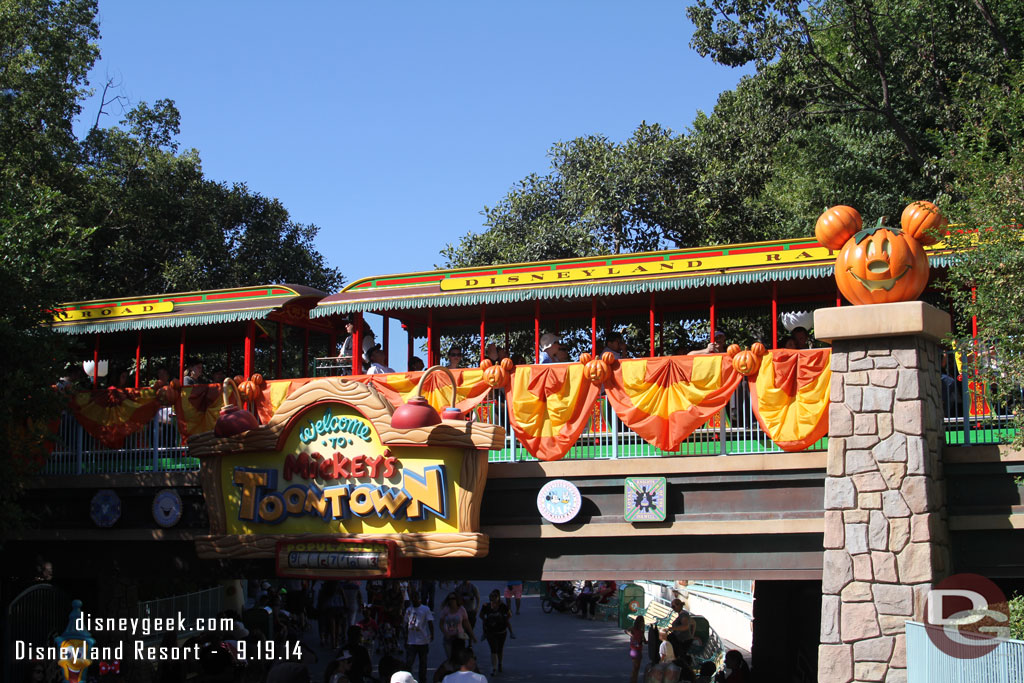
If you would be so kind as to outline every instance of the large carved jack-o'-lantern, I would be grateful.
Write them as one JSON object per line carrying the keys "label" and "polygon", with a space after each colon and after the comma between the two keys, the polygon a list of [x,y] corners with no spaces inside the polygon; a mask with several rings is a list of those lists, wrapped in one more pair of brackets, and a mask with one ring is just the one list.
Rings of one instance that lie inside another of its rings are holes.
{"label": "large carved jack-o'-lantern", "polygon": [[924,290],[929,278],[929,266],[927,257],[919,241],[908,236],[901,229],[886,227],[880,219],[875,227],[859,231],[843,248],[837,258],[835,272],[837,283],[841,292],[852,304],[867,304],[909,301],[918,298]]}
{"label": "large carved jack-o'-lantern", "polygon": [[[833,250],[845,233],[847,237],[836,258],[835,277],[841,293],[854,305],[900,302],[917,299],[925,289],[929,278],[928,258],[922,245],[936,242],[934,235],[924,232],[945,226],[945,220],[934,206],[927,202],[915,202],[904,211],[903,221],[905,229],[886,226],[882,217],[875,226],[852,232],[852,227],[858,223],[852,220],[843,222],[833,221],[833,231],[827,234],[817,229],[819,242]],[[833,207],[819,218],[819,225],[838,208],[845,209],[849,207]]]}

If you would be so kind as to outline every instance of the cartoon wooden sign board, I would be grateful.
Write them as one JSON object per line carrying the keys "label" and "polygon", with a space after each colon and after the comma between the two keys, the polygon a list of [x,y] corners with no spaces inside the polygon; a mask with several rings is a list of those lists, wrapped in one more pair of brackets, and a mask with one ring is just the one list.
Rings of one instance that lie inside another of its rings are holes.
{"label": "cartoon wooden sign board", "polygon": [[380,542],[379,558],[392,557],[391,568],[397,559],[420,557],[482,557],[488,553],[488,537],[479,532],[480,505],[487,474],[487,451],[503,446],[504,430],[486,423],[446,420],[435,426],[400,430],[390,426],[394,407],[371,386],[338,378],[325,378],[309,382],[287,398],[267,424],[235,436],[217,437],[212,431],[189,439],[189,454],[201,459],[201,478],[210,518],[210,535],[196,540],[198,556],[211,559],[279,558],[279,552],[313,552],[317,555],[290,556],[300,564],[323,564],[339,570],[347,562],[366,563],[355,554],[367,548],[344,547],[295,550],[297,544],[329,537],[339,541],[365,539]]}

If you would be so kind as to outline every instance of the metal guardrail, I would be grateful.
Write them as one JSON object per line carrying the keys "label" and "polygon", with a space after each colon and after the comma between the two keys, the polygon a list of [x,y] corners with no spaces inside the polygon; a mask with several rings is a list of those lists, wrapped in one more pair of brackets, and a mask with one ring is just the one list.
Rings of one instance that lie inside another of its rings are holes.
{"label": "metal guardrail", "polygon": [[199,470],[199,460],[188,456],[178,429],[177,420],[168,407],[158,414],[143,429],[127,436],[122,448],[109,448],[85,430],[68,410],[64,413],[60,421],[54,449],[41,473],[48,475],[92,474],[193,471]]}
{"label": "metal guardrail", "polygon": [[[782,452],[760,428],[751,407],[751,396],[745,382],[740,384],[729,405],[686,439],[677,451],[663,451],[648,444],[620,421],[603,395],[598,401],[582,434],[566,456],[567,460],[616,459],[689,455],[728,455]],[[199,460],[188,457],[174,418],[164,411],[143,429],[127,437],[122,448],[110,450],[86,432],[68,412],[61,420],[55,449],[43,470],[43,474],[71,474],[161,472],[199,470]],[[942,406],[946,445],[991,444],[1009,442],[1014,436],[1013,411],[1024,405],[1024,390],[1018,388],[1009,403],[1001,404],[992,400],[990,389],[970,362],[948,351],[944,366],[950,369],[942,374]],[[516,439],[510,426],[505,393],[497,390],[476,408],[476,419],[500,425],[507,432],[504,448],[490,452],[490,462],[514,462],[535,460]],[[807,450],[826,450],[828,438],[823,438]]]}
{"label": "metal guardrail", "polygon": [[907,683],[1018,683],[1024,680],[1024,640],[999,640],[997,647],[987,654],[977,657],[977,648],[970,645],[959,645],[948,638],[944,638],[946,652],[939,648],[930,639],[927,630],[935,627],[916,622],[906,621]]}
{"label": "metal guardrail", "polygon": [[[166,624],[170,620],[183,620],[187,630],[192,631],[196,625],[214,618],[223,610],[224,598],[224,588],[219,586],[200,591],[142,602],[137,604],[137,616],[141,619],[162,619]],[[150,638],[160,638],[161,633],[150,634]]]}

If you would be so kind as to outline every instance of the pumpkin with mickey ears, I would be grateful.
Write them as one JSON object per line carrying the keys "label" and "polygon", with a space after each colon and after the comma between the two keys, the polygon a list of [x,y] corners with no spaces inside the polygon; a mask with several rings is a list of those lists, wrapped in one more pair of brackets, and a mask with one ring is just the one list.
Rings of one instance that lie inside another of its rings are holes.
{"label": "pumpkin with mickey ears", "polygon": [[924,290],[929,278],[929,267],[927,257],[920,242],[899,228],[884,226],[884,218],[880,218],[875,226],[857,232],[844,246],[836,259],[835,274],[838,287],[844,296],[853,304],[860,305],[908,301],[918,298]]}

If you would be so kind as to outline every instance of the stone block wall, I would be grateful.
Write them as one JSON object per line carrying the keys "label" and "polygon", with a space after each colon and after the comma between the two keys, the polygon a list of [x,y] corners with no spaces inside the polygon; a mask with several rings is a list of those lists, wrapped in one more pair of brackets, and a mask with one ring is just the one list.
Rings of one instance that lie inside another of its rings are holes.
{"label": "stone block wall", "polygon": [[941,456],[943,437],[939,346],[931,337],[911,336],[836,340],[833,346],[828,465],[826,482],[822,614],[819,653],[819,681],[833,683],[860,681],[900,683],[906,681],[905,620],[923,618],[926,594],[934,582],[947,575],[950,555]]}

